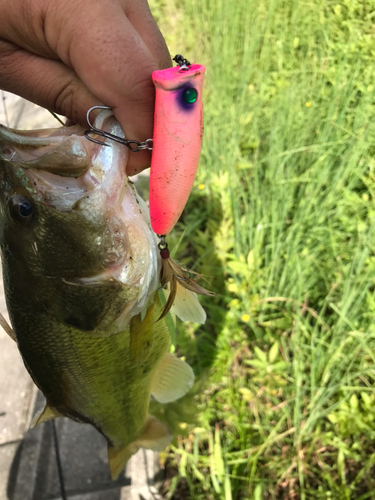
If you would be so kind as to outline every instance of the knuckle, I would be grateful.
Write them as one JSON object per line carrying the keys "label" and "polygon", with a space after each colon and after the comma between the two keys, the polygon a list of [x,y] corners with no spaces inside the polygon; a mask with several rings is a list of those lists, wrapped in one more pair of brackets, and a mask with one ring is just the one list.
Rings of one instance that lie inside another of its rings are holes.
{"label": "knuckle", "polygon": [[52,2],[48,1],[44,13],[44,23],[43,27],[45,39],[52,50],[65,64],[70,65],[70,55],[72,42],[75,38],[80,36],[80,16],[75,15],[75,10],[79,8],[80,0],[71,1],[67,0],[63,2]]}
{"label": "knuckle", "polygon": [[154,105],[155,89],[151,78],[151,74],[149,72],[148,76],[137,80],[129,85],[128,90],[129,97],[133,104],[144,106]]}
{"label": "knuckle", "polygon": [[23,68],[21,59],[16,55],[20,52],[18,48],[14,46],[10,43],[0,40],[0,87],[4,90],[11,90],[16,81],[19,77],[20,72],[22,75]]}
{"label": "knuckle", "polygon": [[0,68],[3,70],[9,67],[10,70],[12,63],[13,56],[17,51],[19,49],[12,44],[8,42],[6,42],[0,39],[0,57],[1,63]]}
{"label": "knuckle", "polygon": [[74,87],[73,83],[70,81],[66,81],[62,86],[61,83],[56,95],[52,100],[54,107],[53,111],[54,111],[65,116],[73,121],[76,121],[78,117],[78,113],[75,96],[76,93]]}

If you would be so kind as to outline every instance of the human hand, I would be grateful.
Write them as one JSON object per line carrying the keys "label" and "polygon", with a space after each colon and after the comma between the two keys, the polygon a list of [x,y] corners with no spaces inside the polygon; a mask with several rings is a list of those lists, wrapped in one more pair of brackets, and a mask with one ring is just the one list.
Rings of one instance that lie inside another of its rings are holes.
{"label": "human hand", "polygon": [[[0,0],[0,88],[17,94],[50,110],[63,115],[73,122],[86,126],[86,112],[92,106],[102,104],[112,107],[116,117],[124,130],[127,138],[143,141],[153,136],[154,87],[151,76],[153,70],[171,67],[171,60],[164,40],[152,16],[146,0],[11,0]],[[150,152],[131,153],[127,171],[131,175],[149,166]]]}

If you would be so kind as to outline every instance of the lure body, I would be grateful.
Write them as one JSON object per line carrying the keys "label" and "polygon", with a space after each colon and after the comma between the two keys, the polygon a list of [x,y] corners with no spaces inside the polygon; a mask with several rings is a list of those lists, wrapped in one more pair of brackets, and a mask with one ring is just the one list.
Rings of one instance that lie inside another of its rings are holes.
{"label": "lure body", "polygon": [[154,232],[160,235],[166,235],[171,231],[178,220],[186,204],[193,185],[199,161],[203,135],[203,117],[202,92],[205,67],[201,65],[192,65],[186,70],[176,67],[155,71],[152,75],[156,90],[154,123],[153,146],[150,177],[149,200],[151,224]]}

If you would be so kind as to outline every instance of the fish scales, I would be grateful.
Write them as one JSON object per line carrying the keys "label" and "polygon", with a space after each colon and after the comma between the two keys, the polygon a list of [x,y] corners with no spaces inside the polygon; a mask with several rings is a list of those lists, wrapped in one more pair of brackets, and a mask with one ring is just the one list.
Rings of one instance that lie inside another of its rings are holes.
{"label": "fish scales", "polygon": [[[62,414],[83,422],[89,421],[95,424],[112,443],[127,443],[129,439],[139,427],[139,422],[147,416],[151,377],[160,360],[169,351],[169,334],[164,323],[159,323],[154,332],[152,327],[155,322],[155,310],[161,312],[160,306],[150,308],[144,321],[149,329],[143,328],[140,336],[140,318],[134,318],[131,324],[125,331],[107,338],[96,338],[72,328],[62,327],[58,329],[43,318],[34,326],[32,342],[26,336],[20,335],[17,339],[20,350],[27,361],[28,367],[35,381],[43,380],[42,389],[50,405],[55,408]],[[122,415],[128,416],[123,422],[118,418]],[[69,391],[68,387],[73,387],[75,391]],[[49,377],[45,381],[46,371]]]}

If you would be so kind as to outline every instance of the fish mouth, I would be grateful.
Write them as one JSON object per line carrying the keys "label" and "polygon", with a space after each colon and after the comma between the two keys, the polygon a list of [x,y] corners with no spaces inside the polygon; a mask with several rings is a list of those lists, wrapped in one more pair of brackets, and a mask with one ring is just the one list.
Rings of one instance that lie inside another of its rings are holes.
{"label": "fish mouth", "polygon": [[[78,125],[53,129],[29,131],[17,131],[0,126],[0,157],[14,165],[21,167],[29,179],[33,195],[37,196],[38,200],[59,210],[66,211],[73,209],[77,202],[90,195],[99,188],[106,191],[109,203],[120,200],[127,185],[126,166],[129,154],[127,148],[116,148],[110,141],[105,147],[90,141],[84,136],[86,130]],[[111,111],[103,111],[96,117],[94,126],[124,137],[122,130]]]}
{"label": "fish mouth", "polygon": [[4,160],[8,160],[22,165],[26,168],[32,168],[65,176],[77,177],[84,174],[90,166],[89,162],[90,154],[90,150],[87,146],[81,139],[84,135],[84,129],[78,125],[67,127],[26,131],[20,131],[7,128],[0,124],[0,155]]}

